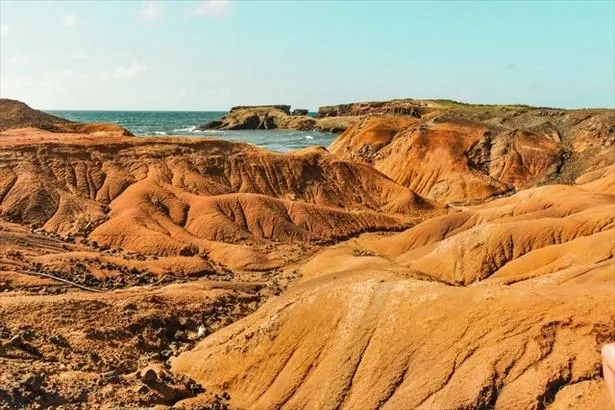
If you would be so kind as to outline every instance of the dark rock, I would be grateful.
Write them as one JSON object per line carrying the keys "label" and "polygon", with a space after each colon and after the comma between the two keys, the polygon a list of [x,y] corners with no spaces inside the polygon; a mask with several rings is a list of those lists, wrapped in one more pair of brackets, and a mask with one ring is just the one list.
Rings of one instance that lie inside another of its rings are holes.
{"label": "dark rock", "polygon": [[70,343],[68,341],[64,336],[60,335],[54,335],[50,337],[50,341],[54,344],[58,346],[65,347],[70,347]]}
{"label": "dark rock", "polygon": [[44,382],[43,376],[32,373],[28,373],[22,378],[21,385],[26,389],[34,393],[42,393],[42,386]]}
{"label": "dark rock", "polygon": [[148,384],[158,380],[158,375],[155,370],[151,368],[146,368],[148,369],[144,369],[141,373],[141,380],[146,384]]}
{"label": "dark rock", "polygon": [[291,114],[293,116],[307,116],[309,111],[306,109],[294,109]]}
{"label": "dark rock", "polygon": [[235,106],[231,108],[230,112],[241,110],[267,109],[273,109],[278,110],[284,112],[286,115],[290,115],[290,105],[254,105],[250,106]]}
{"label": "dark rock", "polygon": [[218,129],[222,126],[223,122],[219,120],[215,120],[208,123],[201,125],[196,128],[199,130]]}
{"label": "dark rock", "polygon": [[141,395],[143,395],[147,394],[150,390],[146,385],[142,384],[136,388],[136,392]]}
{"label": "dark rock", "polygon": [[176,331],[174,335],[174,339],[182,341],[187,341],[188,339],[186,333],[183,331],[179,330],[177,331]]}
{"label": "dark rock", "polygon": [[232,108],[230,112],[220,119],[197,127],[200,130],[214,129],[235,130],[266,129],[284,128],[285,121],[290,117],[290,106],[284,105],[266,105],[264,106],[237,106]]}
{"label": "dark rock", "polygon": [[409,115],[417,117],[421,117],[426,108],[423,102],[411,99],[397,99],[399,100],[362,102],[319,107],[318,114],[318,118],[334,117],[339,116],[360,116],[374,114],[386,114]]}
{"label": "dark rock", "polygon": [[120,381],[120,377],[118,373],[113,370],[103,374],[102,373],[101,380],[103,384],[112,383],[116,383]]}

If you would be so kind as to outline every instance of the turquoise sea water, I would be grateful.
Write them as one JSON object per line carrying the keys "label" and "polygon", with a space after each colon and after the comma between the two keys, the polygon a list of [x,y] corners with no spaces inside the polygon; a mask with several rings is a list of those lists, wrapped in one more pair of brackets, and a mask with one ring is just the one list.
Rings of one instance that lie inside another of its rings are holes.
{"label": "turquoise sea water", "polygon": [[207,137],[246,142],[272,150],[284,152],[314,145],[327,146],[332,142],[336,135],[331,133],[287,130],[250,130],[234,131],[218,130],[196,131],[196,127],[222,117],[226,112],[151,111],[47,111],[51,114],[74,121],[85,122],[107,122],[116,123],[126,128],[136,135],[143,136],[182,135],[192,137]]}

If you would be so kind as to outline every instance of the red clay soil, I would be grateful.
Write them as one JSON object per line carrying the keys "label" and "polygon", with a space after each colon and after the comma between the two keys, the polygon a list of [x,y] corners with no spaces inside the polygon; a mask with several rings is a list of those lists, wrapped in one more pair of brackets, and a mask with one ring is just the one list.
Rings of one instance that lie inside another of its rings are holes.
{"label": "red clay soil", "polygon": [[392,115],[373,115],[364,117],[358,124],[350,128],[337,138],[330,147],[331,152],[345,158],[370,164],[397,182],[425,197],[444,203],[476,203],[498,195],[504,195],[539,184],[558,182],[573,183],[575,179],[602,158],[612,155],[612,148],[615,141],[615,116],[611,110],[580,110],[576,111],[502,108],[498,109],[434,109],[421,117]]}
{"label": "red clay soil", "polygon": [[464,408],[609,409],[600,366],[600,346],[615,339],[613,240],[615,233],[615,160],[610,134],[612,114],[515,108],[443,109],[443,101],[414,112],[397,103],[394,112],[361,117],[327,149],[315,147],[286,154],[269,152],[250,145],[209,139],[128,137],[113,133],[53,132],[30,128],[0,131],[0,408],[90,408],[147,407],[196,409],[271,408],[341,409]]}

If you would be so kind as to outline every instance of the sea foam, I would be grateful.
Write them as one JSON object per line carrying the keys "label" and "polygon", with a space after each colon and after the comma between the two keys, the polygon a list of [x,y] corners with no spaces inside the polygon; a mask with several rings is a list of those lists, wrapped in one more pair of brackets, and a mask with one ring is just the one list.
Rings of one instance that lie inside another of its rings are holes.
{"label": "sea foam", "polygon": [[173,132],[195,132],[195,131],[197,127],[195,126],[190,126],[190,127],[174,129]]}

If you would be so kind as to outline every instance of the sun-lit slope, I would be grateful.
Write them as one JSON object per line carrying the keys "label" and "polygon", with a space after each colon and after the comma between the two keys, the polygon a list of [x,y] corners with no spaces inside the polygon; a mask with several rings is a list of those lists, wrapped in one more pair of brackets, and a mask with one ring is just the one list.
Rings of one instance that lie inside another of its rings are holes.
{"label": "sun-lit slope", "polygon": [[[280,293],[275,281],[300,276],[287,290],[244,319],[210,336],[172,361],[172,372],[194,378],[212,394],[229,393],[234,407],[263,409],[278,408],[530,408],[545,409],[603,407],[608,405],[600,370],[600,346],[615,338],[613,305],[615,217],[612,151],[604,150],[599,139],[586,138],[586,148],[540,124],[499,130],[496,136],[485,119],[427,117],[386,116],[365,119],[355,133],[347,132],[333,154],[319,147],[280,155],[245,144],[211,140],[106,137],[17,130],[0,133],[0,286],[27,290],[50,281],[20,271],[36,269],[62,274],[72,280],[96,278],[95,285],[113,288],[151,286],[166,275],[259,280],[255,286],[272,286],[267,295]],[[453,204],[446,208],[424,196]],[[543,185],[559,179],[569,185]],[[386,164],[388,177],[378,170]]]}
{"label": "sun-lit slope", "polygon": [[512,196],[425,221],[404,232],[388,236],[366,235],[323,251],[302,267],[303,280],[278,299],[270,302],[253,315],[206,339],[194,350],[173,360],[173,368],[216,390],[229,391],[234,405],[243,408],[497,408],[576,408],[590,402],[596,409],[609,404],[600,373],[600,345],[613,338],[615,271],[613,261],[615,230],[615,197],[602,193],[591,193],[579,187],[556,185],[526,190]]}
{"label": "sun-lit slope", "polygon": [[125,136],[132,135],[128,130],[116,124],[110,123],[93,123],[89,124],[70,121],[38,110],[33,109],[24,103],[19,101],[4,98],[0,98],[0,132],[12,129],[30,128],[29,127],[60,133],[76,133],[89,134],[97,136]]}
{"label": "sun-lit slope", "polygon": [[[589,191],[608,194],[615,195],[615,163],[609,164],[607,160],[606,164],[599,164],[577,178],[575,182],[582,188]],[[615,152],[612,157],[610,158],[615,159]]]}
{"label": "sun-lit slope", "polygon": [[[141,197],[125,195],[130,204],[111,203],[110,221],[104,223],[92,232],[91,238],[103,243],[160,254],[172,254],[181,253],[182,246],[188,243],[198,248],[202,240],[219,242],[234,243],[245,241],[271,240],[280,242],[326,241],[344,238],[359,232],[374,230],[396,230],[408,223],[404,218],[368,211],[347,212],[340,209],[315,205],[303,202],[284,201],[262,195],[242,193],[207,197],[185,196],[176,205],[180,210],[159,209],[150,203],[138,201]],[[115,208],[121,209],[116,214]]]}
{"label": "sun-lit slope", "polygon": [[273,153],[245,144],[211,140],[73,137],[25,130],[5,133],[0,150],[0,215],[9,221],[40,226],[49,231],[65,234],[85,233],[100,243],[160,254],[190,253],[192,248],[206,249],[210,241],[234,243],[245,240],[286,242],[335,240],[366,231],[401,229],[413,218],[430,214],[442,207],[399,185],[369,166],[338,159],[321,148],[311,148],[287,154]]}
{"label": "sun-lit slope", "polygon": [[609,402],[600,383],[599,354],[601,343],[613,337],[612,272],[607,280],[593,285],[525,283],[508,287],[489,285],[459,288],[412,279],[403,280],[372,270],[369,278],[352,276],[334,280],[307,282],[268,304],[255,314],[209,337],[196,348],[173,361],[173,369],[194,378],[209,387],[230,392],[233,404],[241,408],[386,408],[541,408],[555,398],[563,386],[574,390],[581,381],[593,380],[599,387],[589,401],[603,406]]}
{"label": "sun-lit slope", "polygon": [[550,181],[570,182],[594,165],[599,158],[613,158],[615,115],[606,111],[584,113],[575,111],[533,110],[522,111],[508,110],[485,110],[470,107],[466,109],[435,110],[426,113],[421,117],[393,115],[376,115],[363,117],[359,123],[345,131],[331,145],[330,150],[339,156],[370,164],[394,180],[425,197],[446,203],[478,201]]}
{"label": "sun-lit slope", "polygon": [[[417,119],[405,123],[397,117],[367,117],[362,127],[351,128],[331,145],[332,152],[352,158],[367,156],[376,168],[400,183],[428,197],[447,202],[484,199],[512,190],[515,183],[523,186],[529,178],[542,173],[557,161],[557,153],[552,150],[548,141],[523,133],[514,134],[502,139],[499,147],[493,148],[506,153],[487,163],[484,150],[490,133],[489,129],[481,124],[461,121],[437,122],[421,122]],[[536,148],[534,144],[540,145],[545,150]],[[540,158],[529,159],[539,153]]]}
{"label": "sun-lit slope", "polygon": [[610,230],[611,234],[615,233],[615,204],[560,218],[546,218],[508,223],[502,222],[479,225],[428,247],[416,249],[398,257],[397,261],[414,269],[421,273],[450,284],[467,284],[488,278],[508,263],[536,249],[568,242],[581,237],[590,236],[600,232]]}
{"label": "sun-lit slope", "polygon": [[220,273],[224,273],[203,257],[174,256],[166,257],[147,257],[128,252],[119,252],[115,250],[103,249],[94,242],[90,244],[76,243],[38,229],[32,230],[20,225],[0,221],[0,290],[40,290],[43,285],[50,293],[63,292],[67,288],[66,284],[38,274],[49,275],[72,281],[84,286],[109,289],[154,283],[167,275],[179,278],[209,276],[215,278]]}
{"label": "sun-lit slope", "polygon": [[[513,196],[451,214],[430,219],[400,234],[364,244],[376,253],[387,255],[399,264],[412,269],[414,275],[423,276],[447,283],[465,285],[496,275],[503,267],[511,279],[531,276],[528,266],[522,263],[514,264],[510,263],[543,247],[551,249],[542,253],[543,257],[529,257],[539,266],[549,258],[579,252],[595,244],[594,250],[603,249],[595,261],[612,258],[612,247],[601,247],[601,242],[610,235],[615,235],[615,197],[607,194],[590,193],[576,186],[553,185],[525,190]],[[581,249],[575,250],[573,243],[580,243]],[[570,257],[569,265],[575,266],[574,258]]]}

